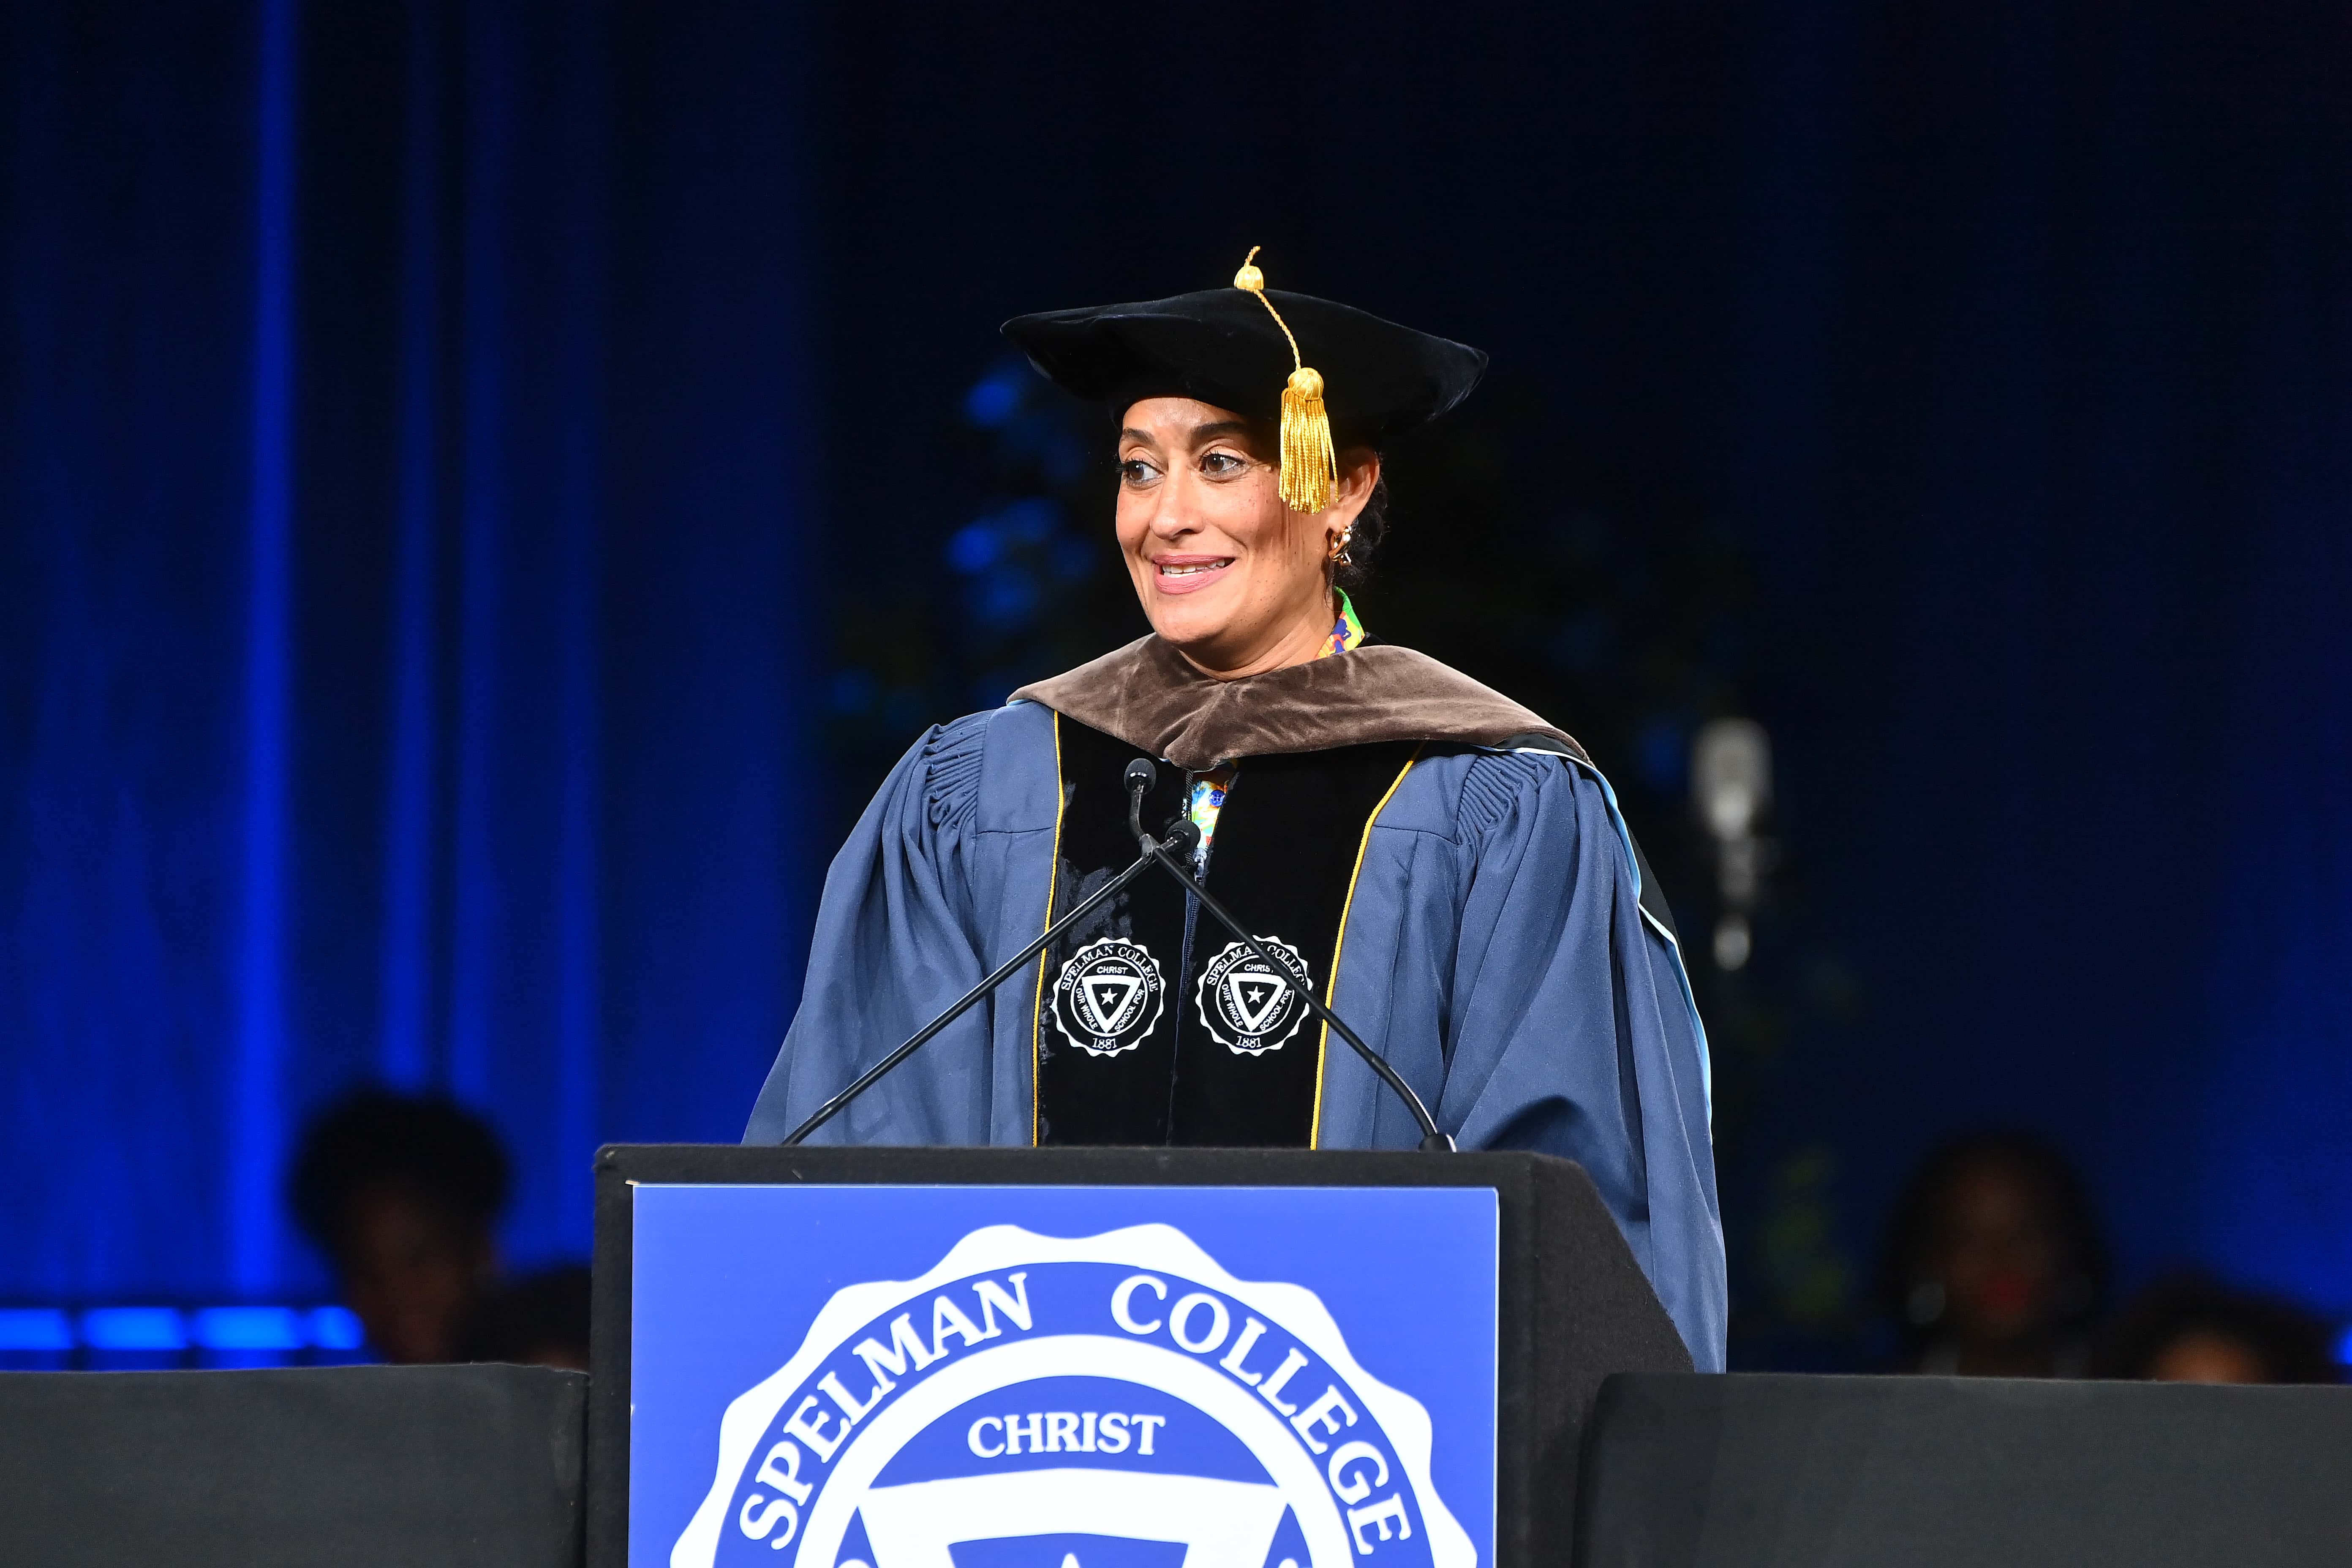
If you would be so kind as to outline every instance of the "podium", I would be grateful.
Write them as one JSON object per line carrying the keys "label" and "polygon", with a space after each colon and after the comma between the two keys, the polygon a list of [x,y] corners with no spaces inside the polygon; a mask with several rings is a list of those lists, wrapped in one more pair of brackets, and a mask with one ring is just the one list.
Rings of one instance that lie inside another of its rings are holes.
{"label": "podium", "polygon": [[589,1566],[771,1564],[830,1568],[1525,1568],[1567,1563],[1574,1531],[1580,1440],[1602,1379],[1618,1371],[1688,1371],[1689,1357],[1588,1178],[1577,1165],[1538,1155],[1160,1149],[910,1149],[610,1146],[598,1154],[594,1337],[588,1419]]}

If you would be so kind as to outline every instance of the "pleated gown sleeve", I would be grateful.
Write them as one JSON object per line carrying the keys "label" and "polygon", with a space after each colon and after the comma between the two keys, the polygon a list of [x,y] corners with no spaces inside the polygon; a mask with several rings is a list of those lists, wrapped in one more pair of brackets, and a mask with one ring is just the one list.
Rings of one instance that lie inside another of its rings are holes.
{"label": "pleated gown sleeve", "polygon": [[[1368,837],[1335,997],[1336,1005],[1431,1102],[1436,1118],[1464,1149],[1522,1149],[1570,1158],[1586,1168],[1702,1371],[1724,1367],[1727,1288],[1709,1125],[1706,1047],[1675,944],[1641,910],[1638,864],[1609,785],[1597,771],[1552,754],[1472,752],[1419,763]],[[1410,1147],[1413,1133],[1403,1111],[1335,1040],[1326,1055],[1328,1085],[1319,1138],[1324,1146]]]}
{"label": "pleated gown sleeve", "polygon": [[[800,1006],[752,1110],[744,1142],[778,1142],[803,1119],[962,994],[1044,927],[1057,792],[1051,714],[1026,702],[959,720],[924,734],[891,772],[833,862],[823,890]],[[1029,1065],[1035,973],[1025,968],[817,1132],[812,1142],[880,1145],[1029,1143],[1032,1113]]]}

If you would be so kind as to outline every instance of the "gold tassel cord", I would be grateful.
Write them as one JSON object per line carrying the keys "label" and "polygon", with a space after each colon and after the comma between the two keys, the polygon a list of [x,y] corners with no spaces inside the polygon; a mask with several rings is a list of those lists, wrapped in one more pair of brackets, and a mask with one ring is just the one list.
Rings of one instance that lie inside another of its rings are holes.
{"label": "gold tassel cord", "polygon": [[1281,494],[1286,504],[1304,513],[1319,513],[1329,507],[1336,487],[1336,454],[1323,396],[1323,382],[1318,372],[1302,366],[1292,374],[1281,398]]}
{"label": "gold tassel cord", "polygon": [[1253,262],[1260,247],[1254,246],[1234,278],[1234,286],[1255,295],[1280,328],[1292,351],[1295,368],[1281,396],[1279,490],[1285,504],[1303,513],[1317,514],[1328,509],[1337,488],[1336,453],[1325,403],[1323,377],[1314,369],[1305,366],[1295,337],[1265,293],[1263,273]]}

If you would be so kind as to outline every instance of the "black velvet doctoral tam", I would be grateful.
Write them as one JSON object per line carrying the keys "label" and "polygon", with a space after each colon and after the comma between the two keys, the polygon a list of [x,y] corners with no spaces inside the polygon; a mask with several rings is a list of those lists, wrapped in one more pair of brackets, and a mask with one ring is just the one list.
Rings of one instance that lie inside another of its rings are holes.
{"label": "black velvet doctoral tam", "polygon": [[[1029,314],[1006,321],[1001,330],[1048,379],[1080,397],[1110,404],[1116,411],[1149,396],[1182,396],[1258,418],[1274,419],[1294,362],[1289,344],[1259,299],[1231,286],[1152,300]],[[1340,445],[1372,444],[1444,415],[1468,395],[1486,368],[1487,354],[1467,345],[1402,326],[1346,305],[1307,295],[1267,289],[1269,297],[1297,337],[1300,360],[1321,374],[1335,437]]]}

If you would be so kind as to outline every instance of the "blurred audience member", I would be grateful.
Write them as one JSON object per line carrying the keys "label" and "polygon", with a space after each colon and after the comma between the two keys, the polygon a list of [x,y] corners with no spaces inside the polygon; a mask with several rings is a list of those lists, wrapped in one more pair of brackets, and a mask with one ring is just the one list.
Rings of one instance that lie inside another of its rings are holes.
{"label": "blurred audience member", "polygon": [[2183,1271],[2151,1283],[2121,1314],[2102,1340],[2092,1367],[2095,1376],[2172,1382],[2326,1384],[2343,1381],[2327,1324],[2286,1302],[2231,1289],[2201,1272]]}
{"label": "blurred audience member", "polygon": [[1959,1138],[1936,1150],[1915,1172],[1893,1211],[1881,1251],[1877,1286],[1884,1308],[1904,1331],[1906,1370],[1939,1374],[2032,1377],[2084,1375],[2087,1359],[2086,1330],[2104,1300],[2108,1264],[2105,1243],[2083,1184],[2067,1158],[2045,1140],[2022,1132],[1993,1131]]}
{"label": "blurred audience member", "polygon": [[488,1302],[467,1350],[467,1359],[511,1363],[589,1371],[591,1273],[585,1266],[564,1266],[526,1277]]}
{"label": "blurred audience member", "polygon": [[461,1360],[499,1268],[491,1228],[509,1190],[509,1162],[488,1124],[444,1097],[404,1097],[373,1089],[356,1093],[326,1109],[305,1131],[293,1167],[290,1195],[301,1228],[325,1251],[337,1274],[343,1300],[362,1322],[370,1346],[385,1361],[401,1364]]}

